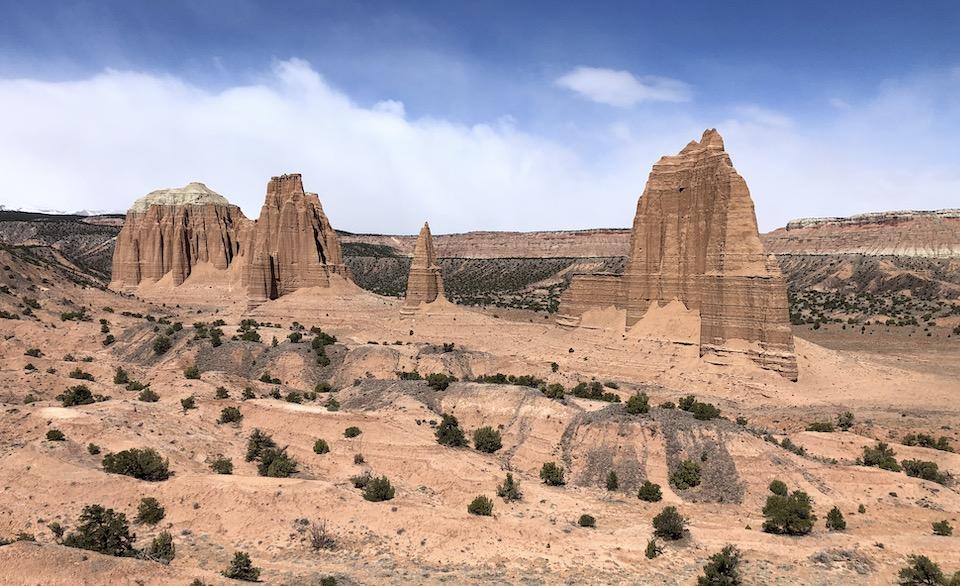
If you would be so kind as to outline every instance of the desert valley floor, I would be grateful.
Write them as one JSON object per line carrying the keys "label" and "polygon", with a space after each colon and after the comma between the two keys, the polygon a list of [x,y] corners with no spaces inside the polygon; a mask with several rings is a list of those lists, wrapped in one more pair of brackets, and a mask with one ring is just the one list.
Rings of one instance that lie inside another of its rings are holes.
{"label": "desert valley floor", "polygon": [[[932,534],[932,522],[960,525],[960,495],[955,487],[856,463],[864,447],[887,441],[899,459],[934,461],[941,472],[960,476],[960,454],[904,443],[906,435],[922,433],[959,445],[960,341],[953,337],[926,339],[877,332],[868,343],[850,333],[795,328],[799,382],[791,382],[746,360],[700,357],[690,339],[697,320],[676,303],[655,309],[630,330],[562,329],[545,313],[463,307],[443,302],[401,320],[400,301],[375,295],[342,280],[327,289],[305,288],[248,310],[243,296],[197,279],[173,289],[162,284],[141,289],[136,298],[85,285],[68,272],[2,250],[2,310],[22,312],[24,298],[32,308],[21,320],[0,320],[0,536],[15,541],[0,548],[4,584],[227,584],[221,573],[237,551],[246,551],[269,584],[316,584],[331,575],[341,584],[408,583],[497,584],[690,584],[710,555],[733,543],[743,552],[743,578],[749,584],[891,584],[910,554],[926,554],[951,574],[960,568],[960,539]],[[163,530],[172,533],[177,557],[167,565],[143,559],[113,557],[58,545],[48,526],[55,521],[71,531],[85,505],[100,504],[134,518],[141,498],[154,496],[167,512],[157,525],[131,523],[141,547]],[[808,536],[792,537],[762,532],[762,509],[774,478],[813,497],[816,526]],[[103,471],[103,454],[147,446],[169,459],[170,479],[150,482]],[[244,461],[252,430],[264,431],[298,463],[290,478],[259,477],[256,462]],[[503,447],[494,453],[438,445],[435,433],[442,414],[454,414],[468,437],[483,425],[500,430]],[[474,379],[484,374],[527,375],[568,389],[562,400],[525,385],[454,382],[442,390],[407,373]],[[653,517],[670,504],[689,520],[689,534],[677,541],[660,541],[661,556],[645,557]],[[630,416],[622,403],[576,398],[569,391],[578,383],[595,381],[624,401],[641,390],[650,397],[649,413]],[[396,492],[392,501],[368,502],[350,479],[365,473],[388,477]],[[722,418],[701,421],[685,411],[659,407],[690,395],[719,407]],[[669,478],[687,460],[700,463],[702,483],[680,491]],[[160,395],[155,403],[113,381],[118,367]],[[82,382],[99,400],[65,408],[57,396]],[[855,416],[848,431],[805,432],[812,422],[834,421],[847,410]],[[547,486],[538,477],[543,463],[553,461],[566,469],[565,486]],[[519,481],[523,499],[509,503],[495,495],[508,471]],[[310,526],[323,523],[336,545],[330,550],[311,548]],[[325,349],[330,364],[317,364],[312,326],[337,339]],[[493,499],[493,516],[469,515],[467,506],[479,494]],[[662,486],[662,501],[645,503],[636,493],[646,479]],[[834,505],[846,517],[846,531],[827,531],[823,520]],[[222,319],[223,343],[216,349],[204,334]],[[216,474],[210,466],[218,458],[232,459],[233,474]],[[217,423],[228,406],[240,409],[240,422]],[[158,336],[170,339],[171,349],[158,353],[153,347]],[[619,476],[616,491],[604,486],[610,470]],[[595,517],[596,527],[579,527],[581,513]],[[327,440],[329,453],[314,453],[317,439]],[[238,340],[241,330],[258,334],[260,341]],[[62,431],[66,441],[48,441],[52,429]],[[362,433],[349,439],[343,432],[354,425]],[[180,401],[191,396],[197,408],[185,409]],[[200,378],[187,378],[184,371],[195,366]]]}

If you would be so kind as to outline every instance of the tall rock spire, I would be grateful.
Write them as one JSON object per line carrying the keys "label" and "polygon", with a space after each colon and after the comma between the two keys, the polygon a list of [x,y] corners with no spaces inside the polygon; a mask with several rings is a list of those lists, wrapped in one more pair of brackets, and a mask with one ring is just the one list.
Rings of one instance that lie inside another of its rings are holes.
{"label": "tall rock spire", "polygon": [[577,276],[561,299],[559,323],[576,326],[582,313],[591,307],[614,306],[625,310],[627,327],[639,321],[652,303],[663,304],[676,299],[701,315],[700,352],[721,354],[744,353],[764,367],[771,369],[794,381],[797,377],[796,357],[789,323],[785,282],[774,259],[766,255],[759,237],[753,204],[745,180],[735,171],[717,130],[707,129],[700,142],[692,141],[678,155],[662,157],[654,166],[638,203],[632,231],[630,254],[622,277],[607,275]]}
{"label": "tall rock spire", "polygon": [[404,307],[415,307],[423,303],[430,303],[444,296],[443,284],[441,272],[438,266],[429,225],[425,223],[420,232],[416,243],[409,273]]}

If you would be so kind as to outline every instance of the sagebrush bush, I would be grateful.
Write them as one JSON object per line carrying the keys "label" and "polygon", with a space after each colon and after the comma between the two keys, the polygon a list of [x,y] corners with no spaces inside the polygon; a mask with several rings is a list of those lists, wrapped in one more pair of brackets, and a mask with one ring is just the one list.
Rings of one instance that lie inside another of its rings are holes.
{"label": "sagebrush bush", "polygon": [[359,427],[354,426],[350,426],[345,429],[343,435],[347,438],[351,438],[358,437],[362,432]]}
{"label": "sagebrush bush", "polygon": [[877,446],[864,446],[863,451],[863,455],[860,461],[865,466],[878,467],[882,469],[897,472],[901,471],[901,467],[895,458],[895,452],[886,442],[878,442]]}
{"label": "sagebrush bush", "polygon": [[608,491],[614,491],[618,490],[619,486],[619,480],[617,475],[615,471],[611,470],[606,477],[605,486]]}
{"label": "sagebrush bush", "polygon": [[238,407],[230,406],[222,409],[218,422],[219,424],[238,423],[242,421],[243,415]]}
{"label": "sagebrush bush", "polygon": [[450,383],[457,381],[457,378],[443,373],[431,373],[426,378],[427,384],[432,388],[439,391],[443,391],[447,389]]}
{"label": "sagebrush bush", "polygon": [[254,582],[258,581],[261,571],[259,568],[253,566],[251,559],[247,553],[239,551],[235,553],[230,565],[221,574],[228,578],[237,580]]}
{"label": "sagebrush bush", "polygon": [[497,496],[502,498],[508,502],[522,499],[522,493],[519,486],[519,481],[514,480],[512,473],[507,472],[504,482],[497,487]]}
{"label": "sagebrush bush", "polygon": [[701,481],[701,468],[699,464],[690,460],[685,460],[680,462],[677,467],[670,476],[670,481],[673,486],[679,490],[683,490],[698,486]]}
{"label": "sagebrush bush", "polygon": [[769,491],[776,495],[783,496],[788,496],[788,488],[786,484],[782,481],[777,478],[770,483],[768,487]]}
{"label": "sagebrush bush", "polygon": [[541,480],[546,484],[550,486],[561,486],[565,484],[564,477],[564,468],[553,462],[547,462],[542,465],[540,473]]}
{"label": "sagebrush bush", "polygon": [[297,461],[288,455],[285,448],[281,449],[275,448],[266,448],[260,452],[259,456],[258,473],[261,476],[277,478],[286,478],[297,472]]}
{"label": "sagebrush bush", "polygon": [[475,430],[473,437],[474,446],[476,450],[487,453],[494,453],[502,448],[502,438],[500,432],[489,426],[485,426]]}
{"label": "sagebrush bush", "polygon": [[951,536],[953,533],[953,528],[947,520],[941,520],[932,524],[933,534],[940,536]]}
{"label": "sagebrush bush", "polygon": [[647,480],[645,480],[638,490],[638,499],[648,502],[659,502],[662,498],[662,493],[660,485]]}
{"label": "sagebrush bush", "polygon": [[330,449],[328,443],[323,439],[317,439],[313,447],[313,451],[317,454],[324,454],[329,453]]}
{"label": "sagebrush bush", "polygon": [[264,450],[277,447],[272,437],[255,427],[252,431],[248,439],[247,448],[245,459],[248,462],[258,459]]}
{"label": "sagebrush bush", "polygon": [[[812,499],[804,491],[796,490],[788,495],[775,493],[768,496],[766,503],[762,510],[765,520],[762,528],[764,532],[792,535],[805,535],[811,531],[817,518],[812,509]],[[771,493],[774,489],[773,482],[771,484]]]}
{"label": "sagebrush bush", "polygon": [[741,559],[741,554],[735,546],[727,545],[719,552],[710,556],[707,563],[704,567],[704,575],[698,577],[697,586],[733,586],[741,584],[741,580],[739,572],[739,566]]}
{"label": "sagebrush bush", "polygon": [[674,506],[667,506],[657,515],[652,520],[655,535],[663,539],[674,540],[678,540],[682,538],[686,531],[687,520],[680,514]]}
{"label": "sagebrush bush", "polygon": [[158,394],[148,387],[140,392],[138,396],[138,400],[144,402],[158,402],[160,398]]}
{"label": "sagebrush bush", "polygon": [[930,461],[924,461],[915,459],[903,460],[900,464],[907,476],[919,478],[941,484],[946,484],[948,480],[948,476],[940,472],[937,464]]}
{"label": "sagebrush bush", "polygon": [[150,497],[143,497],[138,506],[138,512],[135,521],[139,523],[152,525],[158,523],[165,517],[165,509],[156,498]]}
{"label": "sagebrush bush", "polygon": [[233,471],[233,464],[231,459],[221,456],[219,456],[212,461],[210,465],[211,469],[218,474],[230,475]]}
{"label": "sagebrush bush", "polygon": [[834,431],[834,427],[833,423],[826,421],[816,421],[807,425],[806,431],[810,432],[814,432],[829,433]]}
{"label": "sagebrush bush", "polygon": [[485,496],[480,495],[475,497],[468,506],[468,512],[471,514],[481,516],[492,516],[493,504],[492,500]]}
{"label": "sagebrush bush", "polygon": [[649,396],[644,392],[639,392],[630,397],[625,404],[624,408],[627,413],[633,415],[649,413]]}
{"label": "sagebrush bush", "polygon": [[64,407],[91,404],[95,402],[93,395],[89,388],[85,385],[81,384],[67,388],[62,394],[57,396]]}
{"label": "sagebrush bush", "polygon": [[167,352],[172,346],[172,344],[169,338],[161,335],[157,337],[154,341],[153,346],[153,350],[156,355],[161,355]]}
{"label": "sagebrush bush", "polygon": [[128,373],[121,367],[117,367],[113,380],[114,384],[121,385],[127,385],[130,381]]}
{"label": "sagebrush bush", "polygon": [[97,445],[93,443],[88,443],[87,450],[90,455],[97,455],[101,453],[101,448]]}
{"label": "sagebrush bush", "polygon": [[163,460],[159,454],[151,448],[134,448],[105,455],[103,459],[103,467],[106,472],[130,476],[141,480],[152,481],[162,481],[168,479],[170,475],[167,461]]}
{"label": "sagebrush bush", "polygon": [[454,447],[464,447],[468,445],[468,442],[463,431],[459,426],[457,419],[453,415],[443,414],[442,420],[435,433],[438,444]]}
{"label": "sagebrush bush", "polygon": [[645,556],[649,559],[653,559],[663,553],[663,549],[658,545],[655,539],[649,539],[645,551]]}
{"label": "sagebrush bush", "polygon": [[229,398],[229,392],[224,386],[220,386],[215,389],[215,399],[220,400],[224,400]]}
{"label": "sagebrush bush", "polygon": [[197,380],[200,379],[200,373],[199,369],[196,365],[192,365],[188,367],[183,371],[185,378],[193,380]]}
{"label": "sagebrush bush", "polygon": [[175,547],[173,543],[172,536],[169,532],[163,531],[154,538],[144,552],[144,556],[148,559],[164,563],[169,563],[175,558]]}
{"label": "sagebrush bush", "polygon": [[66,438],[64,433],[58,429],[51,429],[46,432],[46,439],[49,441],[65,441]]}
{"label": "sagebrush bush", "polygon": [[588,528],[593,528],[596,526],[596,522],[595,518],[591,515],[587,514],[582,514],[578,520],[578,526]]}
{"label": "sagebrush bush", "polygon": [[377,478],[371,478],[364,488],[363,497],[366,501],[377,502],[391,500],[395,495],[395,490],[385,475]]}
{"label": "sagebrush bush", "polygon": [[107,509],[99,505],[91,505],[83,507],[76,530],[64,537],[63,544],[69,547],[78,548],[115,556],[130,556],[135,553],[134,544],[136,536],[129,532],[129,526],[126,517],[123,513],[117,513],[112,509]]}

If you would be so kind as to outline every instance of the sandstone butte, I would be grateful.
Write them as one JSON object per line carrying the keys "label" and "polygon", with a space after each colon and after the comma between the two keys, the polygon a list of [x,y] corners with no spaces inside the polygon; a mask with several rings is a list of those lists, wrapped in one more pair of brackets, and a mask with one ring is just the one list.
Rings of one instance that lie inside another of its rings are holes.
{"label": "sandstone butte", "polygon": [[425,222],[419,234],[416,242],[409,272],[404,303],[401,311],[414,309],[425,303],[431,303],[444,297],[444,292],[441,271],[438,265],[429,224]]}
{"label": "sandstone butte", "polygon": [[201,183],[191,183],[185,187],[155,191],[137,200],[129,210],[114,250],[111,289],[132,292],[142,285],[160,282],[176,287],[183,284],[201,264],[222,274],[221,280],[226,281],[239,274],[251,305],[272,299],[302,287],[329,286],[331,275],[349,276],[343,261],[338,238],[322,209],[317,194],[304,192],[300,174],[271,177],[260,217],[256,222],[247,219],[239,208]]}
{"label": "sandstone butte", "polygon": [[773,257],[766,254],[759,237],[753,203],[746,183],[734,168],[718,131],[708,128],[699,142],[693,140],[676,156],[663,156],[654,166],[637,205],[625,274],[576,274],[561,299],[557,323],[567,326],[580,326],[583,314],[589,310],[613,307],[623,313],[627,327],[637,324],[654,303],[661,307],[677,299],[688,309],[699,313],[700,355],[745,355],[762,366],[795,381],[799,375],[789,321],[785,282]]}

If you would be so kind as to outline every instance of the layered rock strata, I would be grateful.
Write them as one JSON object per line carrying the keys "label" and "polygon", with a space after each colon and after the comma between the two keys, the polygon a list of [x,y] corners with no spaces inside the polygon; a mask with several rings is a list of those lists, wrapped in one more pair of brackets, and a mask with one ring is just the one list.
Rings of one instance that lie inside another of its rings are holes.
{"label": "layered rock strata", "polygon": [[169,273],[174,287],[184,282],[198,263],[210,263],[215,269],[225,270],[232,265],[240,254],[241,235],[251,224],[239,208],[201,183],[191,183],[185,187],[155,191],[137,200],[130,209],[116,242],[112,265],[111,287],[118,290],[130,290],[145,282],[157,282]]}
{"label": "layered rock strata", "polygon": [[700,354],[745,354],[762,366],[796,381],[797,368],[789,322],[785,282],[774,259],[766,255],[759,237],[753,204],[745,181],[733,167],[719,134],[712,129],[705,131],[700,142],[692,141],[678,155],[662,157],[654,166],[637,206],[626,268],[622,276],[600,274],[575,276],[561,299],[558,322],[564,325],[579,325],[581,315],[589,309],[612,306],[625,311],[627,327],[640,320],[653,302],[662,305],[676,299],[700,314]]}
{"label": "layered rock strata", "polygon": [[273,299],[303,287],[328,287],[332,275],[348,276],[337,235],[323,211],[317,194],[304,192],[300,174],[291,174],[271,178],[267,186],[267,194],[259,217],[252,231],[249,257],[243,271],[243,282],[251,305]]}
{"label": "layered rock strata", "polygon": [[418,236],[414,250],[408,277],[404,305],[404,309],[415,308],[424,303],[431,303],[444,297],[443,284],[441,271],[438,265],[429,224],[425,223]]}

